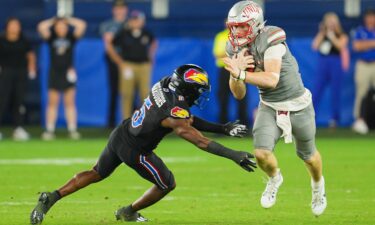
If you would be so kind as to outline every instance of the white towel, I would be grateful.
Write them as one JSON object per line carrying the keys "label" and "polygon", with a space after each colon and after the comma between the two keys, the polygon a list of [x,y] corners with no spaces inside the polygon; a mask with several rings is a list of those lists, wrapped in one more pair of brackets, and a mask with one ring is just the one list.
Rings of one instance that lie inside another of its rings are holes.
{"label": "white towel", "polygon": [[270,107],[276,111],[276,123],[279,128],[283,131],[283,133],[281,137],[285,137],[284,138],[285,143],[292,143],[292,127],[290,119],[290,112],[297,111],[299,111],[309,106],[312,102],[312,97],[311,93],[307,88],[305,92],[302,96],[301,96],[294,99],[282,102],[267,102],[260,98],[260,101],[264,104]]}
{"label": "white towel", "polygon": [[281,136],[281,137],[285,137],[284,138],[285,143],[292,143],[292,127],[290,119],[290,112],[288,111],[276,111],[276,121],[277,125],[283,132]]}

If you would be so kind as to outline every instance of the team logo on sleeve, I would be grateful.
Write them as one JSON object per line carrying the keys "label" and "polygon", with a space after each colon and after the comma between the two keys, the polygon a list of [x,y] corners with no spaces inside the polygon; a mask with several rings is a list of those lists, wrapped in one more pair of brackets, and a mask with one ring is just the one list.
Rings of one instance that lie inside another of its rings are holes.
{"label": "team logo on sleeve", "polygon": [[192,83],[196,83],[202,85],[207,85],[208,83],[208,79],[207,75],[198,71],[194,69],[190,69],[184,73],[184,80],[187,82]]}
{"label": "team logo on sleeve", "polygon": [[172,108],[171,111],[171,115],[174,117],[180,118],[184,119],[189,117],[189,112],[186,110],[182,108],[175,106],[177,107]]}

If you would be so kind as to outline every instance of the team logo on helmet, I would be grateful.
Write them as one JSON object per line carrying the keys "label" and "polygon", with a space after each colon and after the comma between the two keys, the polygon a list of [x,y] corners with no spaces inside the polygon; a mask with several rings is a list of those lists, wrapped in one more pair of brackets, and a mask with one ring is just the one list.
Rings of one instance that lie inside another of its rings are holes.
{"label": "team logo on helmet", "polygon": [[188,69],[184,74],[184,80],[187,82],[192,83],[196,83],[202,85],[207,85],[208,83],[208,79],[207,75],[194,69]]}
{"label": "team logo on helmet", "polygon": [[182,118],[184,119],[189,117],[189,112],[186,110],[177,106],[171,109],[171,115],[178,118]]}

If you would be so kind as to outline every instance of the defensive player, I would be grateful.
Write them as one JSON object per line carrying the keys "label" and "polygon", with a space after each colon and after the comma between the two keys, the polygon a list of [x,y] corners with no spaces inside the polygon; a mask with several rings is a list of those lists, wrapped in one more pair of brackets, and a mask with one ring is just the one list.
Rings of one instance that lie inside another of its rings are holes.
{"label": "defensive player", "polygon": [[312,197],[312,211],[314,215],[319,216],[324,212],[327,204],[324,179],[322,175],[322,164],[321,157],[315,146],[315,134],[316,130],[314,109],[311,103],[311,92],[305,88],[302,82],[297,62],[291,53],[286,43],[286,34],[281,28],[273,26],[265,26],[262,9],[255,3],[251,1],[239,1],[229,11],[227,24],[230,31],[230,35],[227,50],[228,57],[224,59],[227,70],[231,73],[230,86],[232,93],[236,98],[241,99],[246,93],[244,82],[252,84],[258,87],[260,95],[260,103],[253,129],[255,156],[260,167],[269,177],[268,183],[261,197],[261,205],[265,208],[271,208],[275,203],[278,190],[283,181],[283,178],[273,153],[275,145],[280,137],[284,137],[286,143],[291,143],[294,137],[297,154],[304,162],[311,175]]}
{"label": "defensive player", "polygon": [[207,73],[198,66],[189,64],[178,67],[171,76],[166,77],[155,84],[139,110],[135,111],[132,117],[127,119],[112,132],[107,145],[93,169],[76,174],[68,183],[52,193],[45,192],[40,195],[37,205],[31,213],[31,224],[40,224],[48,210],[60,199],[92,183],[100,181],[107,177],[123,162],[133,169],[141,176],[154,184],[144,195],[131,204],[115,211],[117,220],[142,222],[148,220],[136,212],[157,202],[174,189],[176,185],[173,174],[153,151],[164,136],[173,131],[179,136],[194,144],[199,148],[210,153],[230,159],[248,171],[252,171],[256,166],[255,162],[251,160],[253,156],[247,152],[231,150],[203,136],[198,130],[242,137],[246,132],[246,127],[237,123],[228,123],[224,125],[211,123],[190,114],[189,107],[196,105],[202,106],[208,99],[208,95],[210,91],[210,86]]}

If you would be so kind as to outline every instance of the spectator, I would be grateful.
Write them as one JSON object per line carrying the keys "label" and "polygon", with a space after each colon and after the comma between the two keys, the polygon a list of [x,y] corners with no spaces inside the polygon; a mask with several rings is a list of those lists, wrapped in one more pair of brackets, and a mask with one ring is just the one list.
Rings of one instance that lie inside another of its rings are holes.
{"label": "spectator", "polygon": [[[150,84],[151,69],[154,59],[154,55],[156,50],[157,44],[152,33],[144,28],[145,22],[145,14],[139,11],[131,11],[127,24],[127,28],[122,29],[112,42],[108,44],[107,48],[112,60],[118,65],[120,73],[119,72],[120,80],[120,91],[122,99],[122,111],[124,119],[130,117],[133,110],[133,102],[135,90],[139,90],[139,96],[142,100],[147,97]],[[121,53],[120,55],[115,51],[114,46],[119,46]]]}
{"label": "spectator", "polygon": [[[24,141],[29,139],[29,135],[23,128],[23,116],[25,109],[23,103],[26,91],[27,81],[27,76],[33,79],[36,75],[36,58],[34,53],[28,40],[24,37],[20,20],[14,17],[12,17],[7,20],[5,27],[5,32],[0,37],[0,120],[1,120],[9,103],[12,103],[12,112],[15,128],[13,135],[14,140]],[[3,138],[0,132],[0,140]]]}
{"label": "spectator", "polygon": [[[40,22],[38,26],[38,30],[44,40],[48,42],[50,49],[50,68],[48,94],[48,102],[46,116],[46,130],[42,135],[42,139],[47,140],[55,139],[55,134],[54,134],[57,116],[58,107],[60,99],[60,93],[62,92],[63,96],[66,120],[70,138],[75,139],[79,139],[80,135],[77,131],[77,115],[75,101],[77,75],[73,65],[73,50],[77,40],[78,39],[83,36],[87,24],[82,20],[72,17],[70,18],[53,18]],[[73,31],[70,32],[69,25],[73,27]]]}
{"label": "spectator", "polygon": [[347,52],[348,38],[341,26],[338,16],[332,12],[327,12],[324,16],[319,28],[319,31],[315,37],[312,45],[313,49],[319,52],[318,66],[318,70],[316,74],[316,82],[313,100],[314,106],[318,108],[322,96],[326,87],[329,86],[331,93],[331,107],[332,111],[331,118],[329,122],[329,127],[336,127],[336,125],[340,120],[340,104],[341,82],[344,72],[344,67],[347,71],[348,61],[348,57],[343,57]]}
{"label": "spectator", "polygon": [[360,26],[356,31],[354,36],[353,45],[353,50],[358,52],[358,59],[356,63],[355,74],[356,93],[354,111],[354,115],[355,121],[352,127],[355,132],[362,134],[368,133],[368,127],[361,113],[362,102],[371,87],[375,87],[375,9],[368,9],[364,15],[364,26]]}
{"label": "spectator", "polygon": [[[113,4],[112,12],[113,18],[104,22],[100,26],[100,32],[102,36],[104,42],[106,46],[113,41],[113,39],[124,26],[125,26],[128,9],[126,4],[124,0],[116,0]],[[107,126],[110,128],[114,128],[116,123],[116,117],[117,101],[119,93],[119,74],[117,66],[110,58],[108,53],[106,49],[106,59],[108,71],[109,91],[110,89],[109,100],[108,115]],[[114,46],[117,53],[120,54],[119,46]]]}
{"label": "spectator", "polygon": [[[228,119],[228,106],[230,94],[229,83],[230,75],[228,71],[223,67],[225,66],[222,58],[226,57],[226,52],[225,50],[227,41],[228,41],[229,30],[225,29],[217,34],[214,40],[214,44],[213,53],[216,59],[216,64],[219,70],[219,88],[218,92],[219,108],[219,119],[220,123],[225,123]],[[248,113],[247,112],[247,100],[246,95],[244,98],[238,101],[238,110],[239,118],[242,124],[249,125],[249,121],[247,117]]]}

